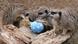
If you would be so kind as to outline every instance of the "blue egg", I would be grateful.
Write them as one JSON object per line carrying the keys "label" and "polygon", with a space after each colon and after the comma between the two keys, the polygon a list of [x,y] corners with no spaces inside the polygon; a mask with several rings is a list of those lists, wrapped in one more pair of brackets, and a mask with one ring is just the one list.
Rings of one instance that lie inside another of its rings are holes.
{"label": "blue egg", "polygon": [[39,33],[43,31],[44,27],[44,25],[40,22],[35,21],[30,23],[30,27],[33,33],[34,32],[35,33]]}

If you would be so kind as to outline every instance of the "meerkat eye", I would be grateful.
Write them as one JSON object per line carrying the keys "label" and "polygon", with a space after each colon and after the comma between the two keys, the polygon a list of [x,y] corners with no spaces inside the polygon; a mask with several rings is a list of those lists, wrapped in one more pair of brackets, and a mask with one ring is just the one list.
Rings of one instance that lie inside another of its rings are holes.
{"label": "meerkat eye", "polygon": [[41,15],[44,13],[40,12],[37,14]]}
{"label": "meerkat eye", "polygon": [[52,15],[57,14],[57,12],[51,12]]}
{"label": "meerkat eye", "polygon": [[29,16],[29,13],[28,13],[26,14],[25,15],[25,16]]}

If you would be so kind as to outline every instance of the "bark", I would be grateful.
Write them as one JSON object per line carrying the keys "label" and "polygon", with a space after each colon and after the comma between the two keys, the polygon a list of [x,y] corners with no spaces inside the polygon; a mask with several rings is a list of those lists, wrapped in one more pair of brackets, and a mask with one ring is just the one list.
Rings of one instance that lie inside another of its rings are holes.
{"label": "bark", "polygon": [[[31,43],[31,39],[32,37],[30,33],[27,34],[27,33],[19,30],[19,29],[12,25],[6,25],[2,27],[1,30],[0,35],[1,41],[2,39],[4,43],[5,42],[7,44],[30,44]],[[23,28],[25,29],[27,28]],[[25,31],[26,31],[27,30],[25,30]]]}

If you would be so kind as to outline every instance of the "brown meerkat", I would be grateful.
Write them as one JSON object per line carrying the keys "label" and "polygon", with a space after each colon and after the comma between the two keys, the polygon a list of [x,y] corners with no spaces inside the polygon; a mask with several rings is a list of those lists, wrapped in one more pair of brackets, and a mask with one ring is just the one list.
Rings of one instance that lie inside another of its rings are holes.
{"label": "brown meerkat", "polygon": [[[22,5],[17,5],[19,4],[15,5],[10,5],[5,12],[3,16],[3,25],[12,24],[16,26],[16,27],[20,27],[22,25],[24,24],[19,24],[23,22],[21,21],[26,18],[25,17],[28,17],[27,9],[24,9],[26,8]],[[29,18],[25,19],[27,20]],[[26,24],[25,23],[25,25],[26,25]]]}
{"label": "brown meerkat", "polygon": [[[70,34],[71,36],[65,43],[66,44],[78,44],[78,40],[77,42],[78,36],[77,37],[78,31],[78,11],[76,9],[72,8],[66,8],[62,9],[61,10],[59,9],[50,9],[50,12],[49,17],[48,17],[51,22],[52,23],[49,23],[53,25],[53,29],[54,29],[56,34]],[[63,44],[64,44],[64,43],[63,43]]]}
{"label": "brown meerkat", "polygon": [[25,27],[29,27],[30,20],[29,19],[30,13],[31,15],[30,11],[27,11],[24,15],[20,15],[24,18],[20,21],[20,25],[19,23],[20,27],[25,26]]}

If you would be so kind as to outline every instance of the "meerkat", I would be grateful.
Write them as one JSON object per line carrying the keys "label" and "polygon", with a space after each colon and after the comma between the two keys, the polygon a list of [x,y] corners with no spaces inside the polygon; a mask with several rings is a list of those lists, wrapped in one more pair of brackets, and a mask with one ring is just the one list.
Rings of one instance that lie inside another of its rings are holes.
{"label": "meerkat", "polygon": [[23,18],[20,22],[19,26],[22,27],[22,26],[29,27],[30,26],[29,23],[30,23],[29,16],[31,13],[30,12],[26,12],[25,15],[22,15]]}
{"label": "meerkat", "polygon": [[63,44],[78,44],[78,40],[77,42],[78,36],[77,37],[78,29],[78,11],[76,9],[72,8],[66,8],[62,9],[50,9],[49,17],[48,18],[51,22],[49,23],[53,25],[53,30],[55,30],[55,33],[58,34],[70,34],[71,35],[70,39],[69,39]]}
{"label": "meerkat", "polygon": [[[23,19],[28,20],[28,18],[25,17],[28,17],[28,14],[27,11],[26,11],[27,9],[24,8],[23,5],[10,5],[7,10],[5,12],[3,16],[3,25],[12,24],[15,25],[17,27],[23,26],[24,24],[22,24],[22,22],[25,23],[24,21],[22,21]],[[26,19],[25,18],[26,18]],[[25,25],[26,25],[26,24]]]}
{"label": "meerkat", "polygon": [[49,9],[46,7],[41,7],[39,8],[35,10],[34,9],[32,13],[34,14],[32,16],[31,14],[29,18],[31,22],[32,21],[36,21],[40,22],[44,24],[45,31],[44,32],[48,30],[50,30],[50,27],[52,30],[52,28],[48,22],[47,16],[48,18]]}

